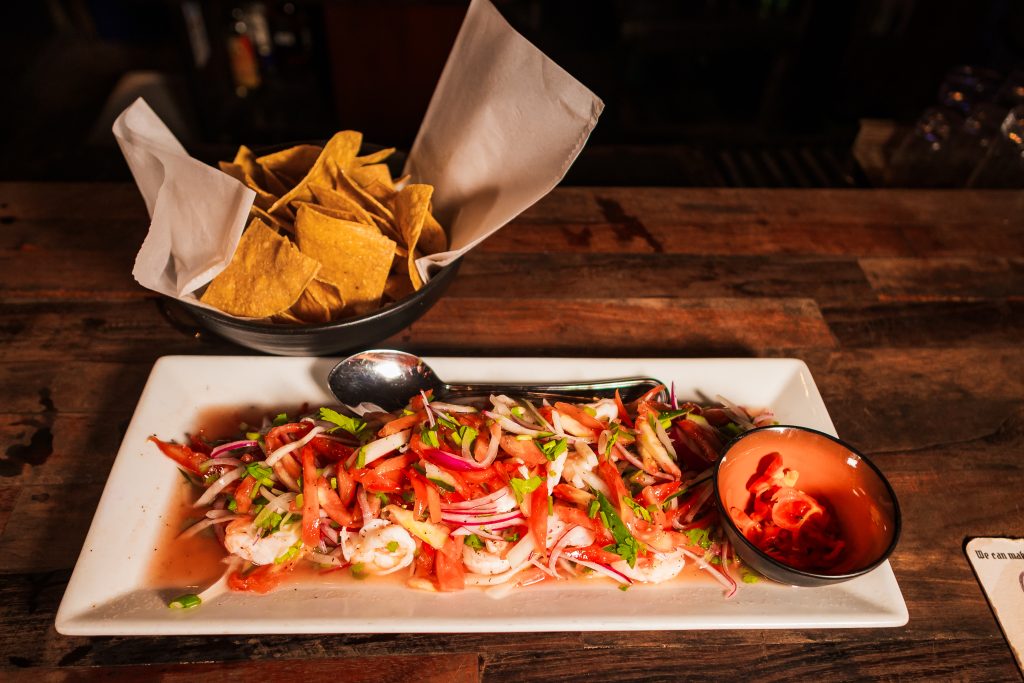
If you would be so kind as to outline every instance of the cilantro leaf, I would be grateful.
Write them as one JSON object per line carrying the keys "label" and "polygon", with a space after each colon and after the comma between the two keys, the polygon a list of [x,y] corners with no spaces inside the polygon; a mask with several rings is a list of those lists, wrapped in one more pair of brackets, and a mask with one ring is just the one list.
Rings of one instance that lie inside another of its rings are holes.
{"label": "cilantro leaf", "polygon": [[637,516],[646,521],[651,521],[651,516],[649,511],[633,499],[625,496],[623,499],[626,504]]}
{"label": "cilantro leaf", "polygon": [[541,485],[542,481],[539,476],[534,476],[527,479],[512,478],[509,482],[518,503],[522,503],[525,496],[533,492]]}
{"label": "cilantro leaf", "polygon": [[636,562],[638,553],[642,550],[642,546],[630,532],[621,519],[612,503],[601,492],[595,492],[600,508],[600,517],[603,523],[612,534],[615,541],[613,552],[623,558],[630,567],[634,567]]}
{"label": "cilantro leaf", "polygon": [[484,543],[479,537],[474,534],[469,534],[465,540],[465,545],[475,549],[480,550],[484,548]]}
{"label": "cilantro leaf", "polygon": [[343,415],[329,408],[322,407],[319,412],[319,419],[338,425],[329,431],[333,431],[341,429],[357,436],[366,426],[366,422],[359,418],[354,418]]}

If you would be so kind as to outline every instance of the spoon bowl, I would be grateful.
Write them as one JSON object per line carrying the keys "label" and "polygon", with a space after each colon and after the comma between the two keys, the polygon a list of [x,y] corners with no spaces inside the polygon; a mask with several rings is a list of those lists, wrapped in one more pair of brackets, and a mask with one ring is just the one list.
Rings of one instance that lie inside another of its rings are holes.
{"label": "spoon bowl", "polygon": [[629,402],[660,386],[663,390],[658,396],[664,398],[664,384],[653,378],[635,377],[586,382],[528,385],[504,384],[449,384],[444,382],[422,358],[402,351],[382,349],[362,352],[342,360],[328,374],[328,386],[343,405],[354,406],[364,402],[373,403],[387,411],[394,411],[406,405],[411,397],[422,391],[433,391],[434,399],[443,400],[488,396],[492,393],[502,393],[519,397],[554,400],[594,400],[613,397],[617,389],[623,401]]}

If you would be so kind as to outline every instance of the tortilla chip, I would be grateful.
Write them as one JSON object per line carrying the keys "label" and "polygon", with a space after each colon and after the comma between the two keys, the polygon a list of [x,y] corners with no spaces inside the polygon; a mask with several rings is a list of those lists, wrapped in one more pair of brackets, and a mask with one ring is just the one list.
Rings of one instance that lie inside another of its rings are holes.
{"label": "tortilla chip", "polygon": [[317,184],[329,186],[333,184],[335,169],[349,165],[357,154],[362,142],[362,134],[355,131],[343,131],[334,135],[323,149],[313,165],[300,182],[281,198],[269,209],[270,213],[276,213],[293,201],[310,201],[313,197],[310,185]]}
{"label": "tortilla chip", "polygon": [[294,305],[288,311],[302,321],[310,323],[325,323],[340,317],[345,307],[345,302],[338,287],[327,281],[315,278],[307,287]]}
{"label": "tortilla chip", "polygon": [[321,269],[320,263],[299,251],[287,238],[281,236],[256,217],[242,235],[231,262],[209,285],[199,300],[232,315],[254,318],[261,318],[276,315],[290,308]]}
{"label": "tortilla chip", "polygon": [[253,202],[253,205],[265,210],[269,209],[277,199],[277,196],[269,192],[256,183],[255,179],[245,171],[242,165],[234,163],[223,162],[219,162],[219,166],[222,171],[238,180],[251,189],[255,191],[256,195]]}
{"label": "tortilla chip", "polygon": [[411,184],[397,194],[394,202],[395,210],[395,219],[409,253],[407,257],[409,274],[412,285],[417,290],[422,287],[423,282],[414,264],[416,247],[423,229],[424,223],[429,212],[430,198],[433,191],[432,186],[423,184]]}
{"label": "tortilla chip", "polygon": [[252,178],[255,182],[261,186],[263,182],[262,169],[258,163],[254,154],[247,146],[243,145],[239,147],[233,162],[233,163],[239,166],[245,174]]}
{"label": "tortilla chip", "polygon": [[269,192],[277,197],[283,196],[292,187],[293,183],[284,179],[271,169],[267,168],[263,168],[264,187]]}
{"label": "tortilla chip", "polygon": [[284,231],[289,233],[294,234],[294,223],[290,220],[269,214],[266,210],[260,208],[254,204],[250,210],[250,217],[255,216],[271,227],[280,231]]}
{"label": "tortilla chip", "polygon": [[336,190],[351,196],[370,213],[394,223],[394,214],[377,199],[365,190],[343,169],[338,168],[335,178],[336,182],[334,186]]}
{"label": "tortilla chip", "polygon": [[350,177],[372,196],[382,202],[388,201],[395,193],[390,172],[385,164],[373,164],[354,168],[350,172]]}
{"label": "tortilla chip", "polygon": [[296,222],[296,238],[301,251],[320,260],[323,265],[320,278],[337,286],[340,296],[354,313],[364,313],[377,307],[383,292],[396,248],[395,242],[381,234],[376,229],[357,223],[336,219],[315,210],[308,204],[302,204],[299,209]]}
{"label": "tortilla chip", "polygon": [[287,325],[300,325],[305,324],[305,321],[299,318],[289,310],[278,314],[271,316],[270,320],[275,323]]}
{"label": "tortilla chip", "polygon": [[321,147],[314,145],[299,145],[259,157],[255,160],[260,166],[273,172],[290,178],[301,179],[310,171],[323,151]]}
{"label": "tortilla chip", "polygon": [[406,297],[414,291],[411,281],[406,274],[396,272],[388,276],[384,291],[384,295],[394,301],[398,301]]}
{"label": "tortilla chip", "polygon": [[429,255],[445,251],[447,248],[447,237],[442,227],[429,210],[424,221],[423,227],[418,246],[424,255]]}
{"label": "tortilla chip", "polygon": [[386,160],[395,152],[395,148],[386,148],[367,155],[355,157],[353,166],[358,165],[362,166],[374,164],[377,164]]}
{"label": "tortilla chip", "polygon": [[310,185],[315,199],[321,206],[346,212],[358,216],[354,221],[372,226],[376,225],[371,216],[356,199],[347,194],[322,185]]}

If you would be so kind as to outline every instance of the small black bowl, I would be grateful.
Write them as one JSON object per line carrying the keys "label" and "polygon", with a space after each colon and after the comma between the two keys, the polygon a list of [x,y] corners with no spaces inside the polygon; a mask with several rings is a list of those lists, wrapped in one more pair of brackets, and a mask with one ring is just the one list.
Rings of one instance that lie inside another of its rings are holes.
{"label": "small black bowl", "polygon": [[[728,444],[715,469],[714,496],[726,534],[738,555],[746,564],[766,577],[785,584],[804,587],[832,585],[866,574],[886,560],[896,547],[901,531],[901,513],[894,491],[880,470],[861,453],[836,437],[805,427],[779,425],[750,430]],[[791,566],[765,553],[745,537],[735,522],[731,511],[735,508],[744,509],[748,501],[747,482],[757,471],[762,457],[774,452],[781,454],[784,467],[796,470],[799,474],[795,488],[828,501],[841,528],[846,547],[829,570],[811,571]]]}
{"label": "small black bowl", "polygon": [[455,277],[461,264],[461,258],[440,270],[419,290],[401,300],[376,311],[357,317],[326,323],[302,325],[280,324],[238,319],[217,311],[180,301],[201,325],[220,336],[242,346],[271,354],[293,356],[321,356],[371,346],[407,327],[424,314],[441,296]]}

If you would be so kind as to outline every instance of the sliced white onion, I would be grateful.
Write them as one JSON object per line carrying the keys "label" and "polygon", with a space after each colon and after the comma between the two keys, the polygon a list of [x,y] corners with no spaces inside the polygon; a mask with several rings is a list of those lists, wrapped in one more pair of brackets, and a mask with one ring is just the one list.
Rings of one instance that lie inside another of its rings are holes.
{"label": "sliced white onion", "polygon": [[201,507],[207,505],[228,485],[243,476],[246,472],[246,467],[239,467],[224,474],[211,485],[193,505],[193,507]]}
{"label": "sliced white onion", "polygon": [[363,520],[363,525],[375,518],[370,507],[364,487],[360,485],[357,490],[356,496]]}
{"label": "sliced white onion", "polygon": [[655,432],[659,440],[669,454],[673,459],[678,460],[678,456],[673,444],[660,420],[655,420]]}
{"label": "sliced white onion", "polygon": [[565,436],[565,431],[562,425],[561,416],[558,410],[552,410],[552,418],[551,420],[553,428],[554,433],[559,436]]}
{"label": "sliced white onion", "polygon": [[498,423],[492,422],[489,428],[490,436],[490,440],[485,460],[479,464],[484,467],[488,467],[493,463],[497,456],[500,444],[501,428]]}
{"label": "sliced white onion", "polygon": [[286,455],[301,448],[319,434],[325,430],[321,427],[314,425],[309,432],[300,439],[280,447],[270,454],[266,459],[266,465],[273,465]]}
{"label": "sliced white onion", "polygon": [[273,464],[272,467],[274,474],[279,481],[283,483],[285,487],[291,491],[296,492],[300,491],[300,487],[296,481],[287,471],[281,461]]}
{"label": "sliced white onion", "polygon": [[717,395],[715,399],[722,404],[724,410],[739,426],[746,430],[754,429],[754,424],[746,411],[738,405],[733,403],[721,395]]}
{"label": "sliced white onion", "polygon": [[345,561],[333,554],[327,554],[316,552],[310,552],[306,554],[306,558],[320,564],[331,565],[340,567],[345,565]]}
{"label": "sliced white onion", "polygon": [[554,487],[560,482],[566,461],[570,452],[566,448],[555,460],[550,462],[547,467],[547,475],[546,482],[549,495],[552,495]]}
{"label": "sliced white onion", "polygon": [[435,401],[429,403],[434,409],[446,411],[452,413],[474,413],[479,412],[478,409],[470,405],[464,405]]}
{"label": "sliced white onion", "polygon": [[583,471],[580,476],[584,483],[593,489],[600,492],[608,498],[612,495],[609,488],[601,478],[597,474],[592,471]]}
{"label": "sliced white onion", "polygon": [[531,566],[529,561],[527,560],[500,574],[486,575],[467,573],[465,576],[465,584],[472,586],[492,586],[505,583],[511,579],[526,567]]}
{"label": "sliced white onion", "polygon": [[229,511],[229,514],[210,518],[210,516],[194,524],[179,534],[178,539],[182,539],[190,537],[211,526],[233,521],[233,520],[248,517],[245,515],[231,514]]}
{"label": "sliced white onion", "polygon": [[532,534],[527,533],[507,553],[506,558],[513,567],[517,566],[526,562],[531,554],[535,549],[535,545]]}
{"label": "sliced white onion", "polygon": [[258,447],[258,441],[245,439],[223,444],[212,449],[209,458],[215,458],[233,450],[245,448]]}
{"label": "sliced white onion", "polygon": [[491,411],[484,411],[484,415],[492,419],[501,426],[504,430],[515,434],[533,436],[540,436],[545,432],[535,429],[530,429],[521,425],[514,421],[498,413]]}
{"label": "sliced white onion", "polygon": [[[362,451],[364,455],[364,464],[367,465],[396,450],[400,447],[408,443],[411,437],[412,429],[401,431],[371,442],[362,447]],[[358,458],[358,449],[350,458],[348,463],[350,466],[355,463]]]}

